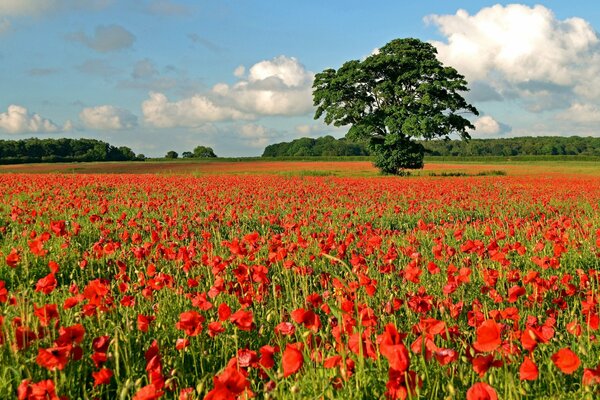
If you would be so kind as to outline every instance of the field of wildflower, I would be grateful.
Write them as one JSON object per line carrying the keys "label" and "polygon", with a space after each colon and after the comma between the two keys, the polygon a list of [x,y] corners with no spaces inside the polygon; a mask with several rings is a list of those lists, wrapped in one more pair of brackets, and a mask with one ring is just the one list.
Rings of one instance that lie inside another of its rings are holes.
{"label": "field of wildflower", "polygon": [[244,399],[248,398],[367,399],[477,399],[598,398],[600,394],[600,293],[600,177],[588,175],[375,178],[319,176],[237,175],[183,176],[123,175],[3,174],[0,183],[0,399]]}

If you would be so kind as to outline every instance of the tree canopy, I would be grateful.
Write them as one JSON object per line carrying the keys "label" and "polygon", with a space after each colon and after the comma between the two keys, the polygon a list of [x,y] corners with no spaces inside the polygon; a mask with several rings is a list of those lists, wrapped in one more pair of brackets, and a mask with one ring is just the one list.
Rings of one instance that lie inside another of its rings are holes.
{"label": "tree canopy", "polygon": [[91,161],[119,161],[140,160],[144,159],[143,155],[138,156],[127,146],[116,147],[105,142],[93,139],[79,139],[61,138],[57,139],[49,138],[44,139],[32,138],[18,140],[0,140],[0,163],[4,164],[21,163],[50,162]]}
{"label": "tree canopy", "polygon": [[277,143],[267,146],[264,150],[262,157],[292,157],[297,156],[301,157],[322,156],[363,156],[369,154],[365,145],[361,143],[356,143],[343,138],[338,140],[331,136],[325,136],[317,138],[302,138],[296,139],[290,142],[285,142]]}
{"label": "tree canopy", "polygon": [[316,107],[315,120],[323,116],[325,123],[337,126],[351,125],[347,135],[350,139],[366,141],[375,157],[375,165],[385,173],[397,174],[404,168],[421,168],[423,164],[424,147],[413,139],[447,138],[452,134],[457,134],[463,139],[469,139],[468,129],[475,129],[470,121],[461,115],[468,113],[478,114],[477,108],[466,102],[459,92],[467,91],[467,82],[454,68],[445,66],[436,58],[437,50],[431,45],[415,38],[393,40],[362,61],[352,60],[345,63],[337,70],[327,69],[316,75],[313,85],[313,102]]}

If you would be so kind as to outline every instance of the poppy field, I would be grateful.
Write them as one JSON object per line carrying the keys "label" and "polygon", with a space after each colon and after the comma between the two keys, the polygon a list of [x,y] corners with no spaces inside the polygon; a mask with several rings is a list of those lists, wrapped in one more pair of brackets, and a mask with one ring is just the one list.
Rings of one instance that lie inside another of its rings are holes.
{"label": "poppy field", "polygon": [[244,399],[248,398],[443,399],[599,398],[600,394],[600,177],[587,175],[373,178],[321,176],[215,175],[208,176],[4,174],[0,180],[0,398],[38,399]]}

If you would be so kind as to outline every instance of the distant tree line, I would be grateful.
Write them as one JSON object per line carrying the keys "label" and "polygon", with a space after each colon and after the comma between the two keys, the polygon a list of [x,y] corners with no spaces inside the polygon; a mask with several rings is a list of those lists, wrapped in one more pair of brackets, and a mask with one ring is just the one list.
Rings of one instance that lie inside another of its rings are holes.
{"label": "distant tree line", "polygon": [[291,142],[283,142],[270,145],[265,148],[262,157],[307,156],[359,156],[370,155],[365,144],[349,141],[345,138],[337,139],[331,136],[326,136],[313,139],[307,137],[294,140]]}
{"label": "distant tree line", "polygon": [[[214,151],[211,147],[203,146],[197,146],[192,152],[188,151],[184,151],[182,154],[182,158],[216,158],[217,156]],[[164,158],[169,159],[175,159],[179,157],[179,154],[175,151],[171,150],[166,153]]]}
{"label": "distant tree line", "polygon": [[[425,148],[426,154],[434,156],[503,156],[536,155],[567,155],[600,156],[600,138],[571,136],[572,137],[555,137],[543,136],[541,137],[524,137],[493,139],[472,139],[468,141],[456,140],[441,140],[419,141]],[[331,136],[316,138],[302,138],[287,142],[278,143],[267,146],[263,153],[262,157],[321,156],[356,156],[369,155],[369,151],[365,144],[350,141],[346,138],[336,139]]]}
{"label": "distant tree line", "polygon": [[571,136],[572,137],[523,137],[492,139],[472,139],[468,141],[454,140],[445,141],[441,140],[434,140],[426,142],[422,142],[428,154],[436,156],[507,156],[530,155],[573,155],[600,156],[600,138]]}
{"label": "distant tree line", "polygon": [[53,139],[46,139],[31,138],[19,140],[0,140],[0,164],[48,162],[99,161],[123,161],[144,160],[145,156],[141,154],[136,155],[130,148],[125,146],[117,147],[111,145],[105,142],[93,139],[71,139],[67,138]]}

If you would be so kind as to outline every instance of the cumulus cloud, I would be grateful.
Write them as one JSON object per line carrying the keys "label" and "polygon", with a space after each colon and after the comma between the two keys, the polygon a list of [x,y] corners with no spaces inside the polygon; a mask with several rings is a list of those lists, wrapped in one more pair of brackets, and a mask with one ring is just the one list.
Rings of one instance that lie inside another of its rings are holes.
{"label": "cumulus cloud", "polygon": [[[0,113],[0,130],[10,134],[33,133],[49,133],[61,131],[62,129],[49,119],[43,118],[38,114],[29,112],[27,108],[17,105],[9,105],[7,111],[7,112]],[[70,122],[67,123],[70,127]]]}
{"label": "cumulus cloud", "polygon": [[492,117],[488,115],[484,115],[475,120],[473,124],[475,127],[475,131],[470,132],[471,136],[476,138],[491,137],[496,137],[504,134],[508,132],[511,128],[507,125],[501,123],[496,120]]}
{"label": "cumulus cloud", "polygon": [[[312,83],[315,75],[309,71],[294,57],[279,56],[269,60],[265,60],[255,64],[249,68],[246,80],[242,78],[232,86],[222,83],[214,86],[212,92],[234,104],[238,108],[246,112],[264,115],[303,115],[312,110]],[[234,72],[241,73],[240,66]]]}
{"label": "cumulus cloud", "polygon": [[164,94],[155,92],[151,92],[148,99],[142,103],[142,111],[146,122],[156,127],[164,128],[179,127],[197,127],[207,122],[211,122],[233,120],[243,120],[252,119],[252,115],[242,112],[231,107],[218,105],[205,96],[199,95],[177,101],[170,102]]}
{"label": "cumulus cloud", "polygon": [[97,26],[93,35],[89,35],[82,31],[72,33],[67,35],[67,39],[81,43],[90,48],[96,51],[103,53],[131,48],[135,40],[135,36],[120,25],[113,24],[113,25],[104,26],[104,25]]}
{"label": "cumulus cloud", "polygon": [[78,116],[86,128],[96,130],[121,130],[133,128],[137,126],[137,117],[127,110],[110,105],[102,105],[100,106],[84,108]]}
{"label": "cumulus cloud", "polygon": [[594,125],[600,123],[600,109],[597,105],[581,103],[574,103],[566,110],[556,115],[556,119],[560,121],[572,122],[574,123],[588,125]]}
{"label": "cumulus cloud", "polygon": [[556,103],[555,95],[570,98],[580,96],[590,99],[600,99],[600,85],[595,78],[600,72],[600,39],[590,23],[581,18],[557,19],[551,10],[541,5],[531,7],[519,4],[487,6],[471,16],[466,10],[459,10],[453,15],[429,15],[425,20],[435,25],[446,38],[446,42],[434,41],[441,60],[446,64],[454,66],[475,88],[471,97],[481,101],[498,100],[502,98],[516,98],[523,99],[531,111],[540,111],[568,106],[569,100]]}
{"label": "cumulus cloud", "polygon": [[[247,70],[242,66],[237,67],[233,73],[239,78],[235,84],[217,83],[208,93],[198,93],[186,98],[170,102],[162,92],[152,92],[149,99],[141,105],[146,122],[158,127],[169,127],[178,126],[195,127],[207,122],[254,119],[260,116],[285,116],[302,115],[312,110],[312,83],[314,76],[312,72],[306,70],[297,59],[283,56],[279,56],[270,60],[261,61]],[[144,66],[141,70],[148,72],[154,71],[150,66]]]}
{"label": "cumulus cloud", "polygon": [[239,132],[240,136],[247,146],[257,148],[261,148],[267,145],[271,140],[278,135],[269,131],[265,126],[256,124],[246,124],[240,127]]}

